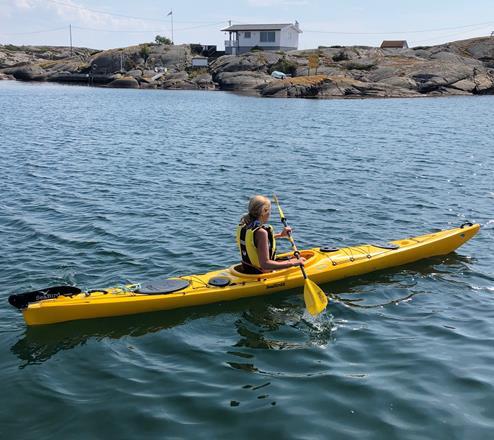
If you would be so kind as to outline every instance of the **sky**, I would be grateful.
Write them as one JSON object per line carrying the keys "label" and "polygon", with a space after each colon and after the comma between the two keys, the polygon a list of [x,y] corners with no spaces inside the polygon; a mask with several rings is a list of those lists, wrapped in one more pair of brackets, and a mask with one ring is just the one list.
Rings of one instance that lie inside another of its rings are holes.
{"label": "sky", "polygon": [[69,46],[70,42],[69,26],[72,26],[72,42],[74,46],[101,49],[115,48],[150,42],[159,34],[171,38],[171,23],[173,17],[173,37],[175,44],[196,43],[217,45],[219,50],[224,49],[224,42],[229,36],[220,30],[227,27],[230,20],[232,24],[269,23],[286,23],[298,21],[303,32],[299,38],[299,48],[304,49],[335,45],[356,45],[379,46],[383,39],[407,40],[410,46],[420,46],[440,44],[445,42],[490,35],[494,30],[494,0],[477,0],[473,3],[465,0],[412,0],[326,0],[184,0],[180,1],[130,0],[0,0],[0,44]]}

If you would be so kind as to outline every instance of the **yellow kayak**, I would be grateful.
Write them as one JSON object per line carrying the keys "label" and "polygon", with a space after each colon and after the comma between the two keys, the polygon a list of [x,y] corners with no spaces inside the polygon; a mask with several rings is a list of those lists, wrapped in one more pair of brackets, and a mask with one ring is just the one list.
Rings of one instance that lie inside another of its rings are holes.
{"label": "yellow kayak", "polygon": [[[25,320],[28,325],[50,324],[74,320],[118,316],[195,306],[261,295],[266,295],[303,286],[304,279],[299,268],[295,267],[259,275],[248,275],[240,272],[240,265],[203,274],[159,279],[148,283],[100,289],[84,292],[76,287],[68,286],[60,286],[9,296],[9,302],[22,311]],[[392,241],[384,244],[375,243],[343,248],[315,248],[300,252],[307,260],[305,266],[308,277],[317,284],[321,284],[413,262],[429,257],[448,254],[456,249],[474,236],[481,229],[479,224],[466,223],[460,227],[415,237]]]}

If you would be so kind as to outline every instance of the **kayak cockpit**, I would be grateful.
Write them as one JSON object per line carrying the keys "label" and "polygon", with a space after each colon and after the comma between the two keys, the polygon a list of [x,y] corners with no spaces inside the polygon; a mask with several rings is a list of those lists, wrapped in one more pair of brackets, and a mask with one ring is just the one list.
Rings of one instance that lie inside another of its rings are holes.
{"label": "kayak cockpit", "polygon": [[[262,278],[267,278],[278,277],[283,274],[287,273],[291,273],[295,271],[300,271],[299,267],[291,267],[286,269],[276,270],[271,272],[267,272],[260,274],[247,274],[242,271],[242,264],[229,266],[228,270],[232,275],[236,277],[252,279],[256,279],[262,276]],[[300,252],[301,256],[306,259],[305,267],[309,267],[311,265],[315,263],[315,252],[309,250],[305,250]],[[277,257],[277,261],[284,261],[282,260],[293,258],[293,253],[285,253],[287,254],[282,254]]]}

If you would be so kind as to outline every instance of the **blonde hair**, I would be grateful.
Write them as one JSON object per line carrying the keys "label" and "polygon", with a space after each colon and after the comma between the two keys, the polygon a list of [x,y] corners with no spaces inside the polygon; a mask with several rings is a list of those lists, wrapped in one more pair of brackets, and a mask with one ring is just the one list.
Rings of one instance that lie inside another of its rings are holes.
{"label": "blonde hair", "polygon": [[248,225],[254,221],[259,220],[262,215],[269,211],[271,205],[271,201],[267,197],[260,195],[256,195],[250,198],[248,208],[248,213],[244,214],[240,220],[240,224],[244,225]]}

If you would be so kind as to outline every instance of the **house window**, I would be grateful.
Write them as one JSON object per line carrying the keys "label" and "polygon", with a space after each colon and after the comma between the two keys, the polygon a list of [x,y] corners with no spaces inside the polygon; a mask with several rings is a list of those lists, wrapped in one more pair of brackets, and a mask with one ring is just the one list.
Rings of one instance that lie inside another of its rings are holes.
{"label": "house window", "polygon": [[251,37],[251,33],[250,31],[246,31],[244,34],[244,36],[247,40],[247,38],[250,39]]}
{"label": "house window", "polygon": [[275,42],[275,32],[273,31],[261,31],[260,34],[260,41],[263,42]]}

